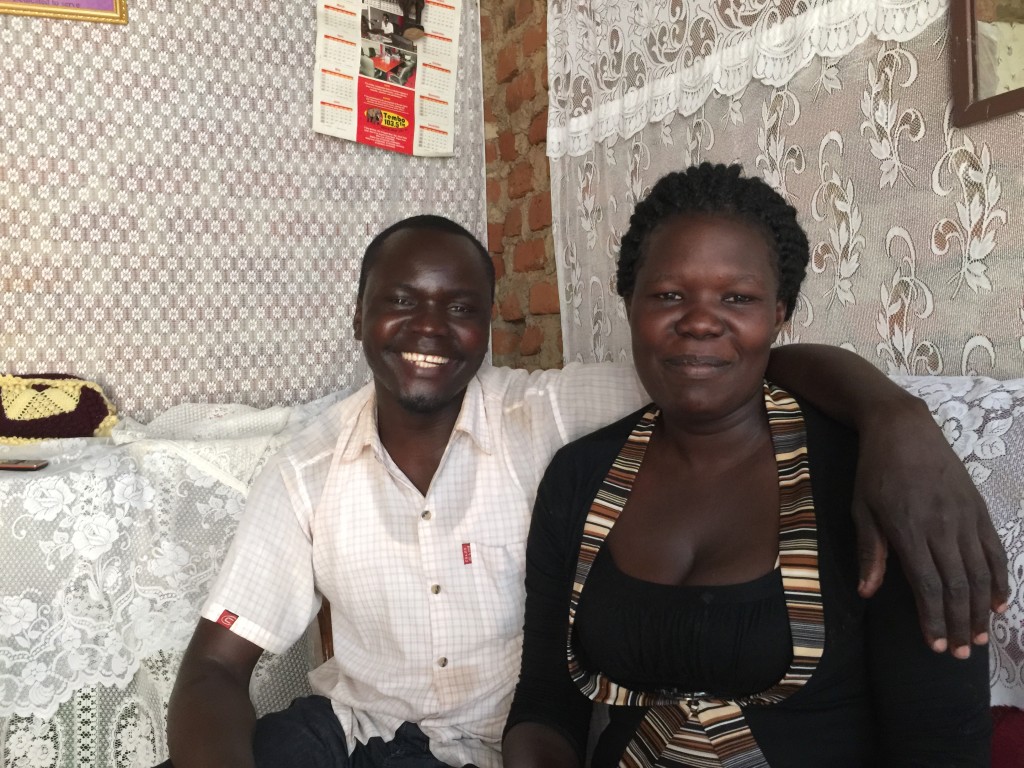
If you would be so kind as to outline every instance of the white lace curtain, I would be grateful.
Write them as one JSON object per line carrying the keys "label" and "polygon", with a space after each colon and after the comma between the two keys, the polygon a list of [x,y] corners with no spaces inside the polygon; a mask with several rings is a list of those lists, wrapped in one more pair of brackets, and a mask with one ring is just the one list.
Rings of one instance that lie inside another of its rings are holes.
{"label": "white lace curtain", "polygon": [[596,0],[586,3],[551,0],[549,7],[549,132],[555,243],[566,359],[628,358],[628,331],[613,280],[619,241],[635,203],[664,172],[704,161],[737,162],[781,192],[797,208],[814,254],[795,315],[781,341],[816,341],[849,347],[892,374],[980,373],[1000,378],[1024,376],[1024,307],[1021,290],[1024,192],[1021,114],[1006,116],[963,131],[950,126],[946,0]]}

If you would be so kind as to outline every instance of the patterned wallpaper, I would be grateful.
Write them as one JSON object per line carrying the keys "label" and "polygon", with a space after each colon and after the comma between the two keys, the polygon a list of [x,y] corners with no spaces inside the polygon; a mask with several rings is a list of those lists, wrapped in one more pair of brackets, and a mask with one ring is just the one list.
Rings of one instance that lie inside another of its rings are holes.
{"label": "patterned wallpaper", "polygon": [[239,402],[259,406],[312,399],[364,376],[350,322],[359,257],[372,234],[396,219],[422,211],[446,214],[484,237],[485,219],[479,20],[476,3],[466,3],[462,19],[455,158],[410,158],[317,134],[310,130],[316,5],[309,0],[223,0],[216,4],[130,0],[128,26],[0,16],[0,371],[11,373],[70,372],[99,382],[122,413],[144,421],[174,404],[187,401]]}

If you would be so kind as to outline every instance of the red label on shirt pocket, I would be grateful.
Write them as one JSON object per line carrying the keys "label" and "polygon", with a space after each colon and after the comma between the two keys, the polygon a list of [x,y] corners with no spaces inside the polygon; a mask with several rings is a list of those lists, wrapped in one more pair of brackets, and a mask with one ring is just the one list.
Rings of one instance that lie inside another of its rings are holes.
{"label": "red label on shirt pocket", "polygon": [[230,629],[235,622],[238,616],[230,611],[224,610],[218,619],[216,623],[226,628]]}
{"label": "red label on shirt pocket", "polygon": [[472,562],[471,543],[462,543],[462,551],[464,564],[471,564]]}

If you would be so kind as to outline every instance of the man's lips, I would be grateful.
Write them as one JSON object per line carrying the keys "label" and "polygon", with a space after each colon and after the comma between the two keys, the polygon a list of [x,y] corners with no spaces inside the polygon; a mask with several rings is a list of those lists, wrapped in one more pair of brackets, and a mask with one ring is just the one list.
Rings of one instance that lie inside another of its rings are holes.
{"label": "man's lips", "polygon": [[402,359],[418,368],[423,368],[428,369],[437,368],[450,362],[452,359],[444,356],[410,352],[401,352]]}

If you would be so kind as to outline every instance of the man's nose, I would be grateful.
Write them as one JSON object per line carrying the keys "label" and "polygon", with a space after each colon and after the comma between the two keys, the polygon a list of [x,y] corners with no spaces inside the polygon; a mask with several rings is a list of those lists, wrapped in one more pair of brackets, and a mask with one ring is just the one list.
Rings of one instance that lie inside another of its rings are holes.
{"label": "man's nose", "polygon": [[410,327],[420,333],[434,335],[446,333],[448,329],[446,308],[433,302],[421,302],[417,307],[409,323]]}

